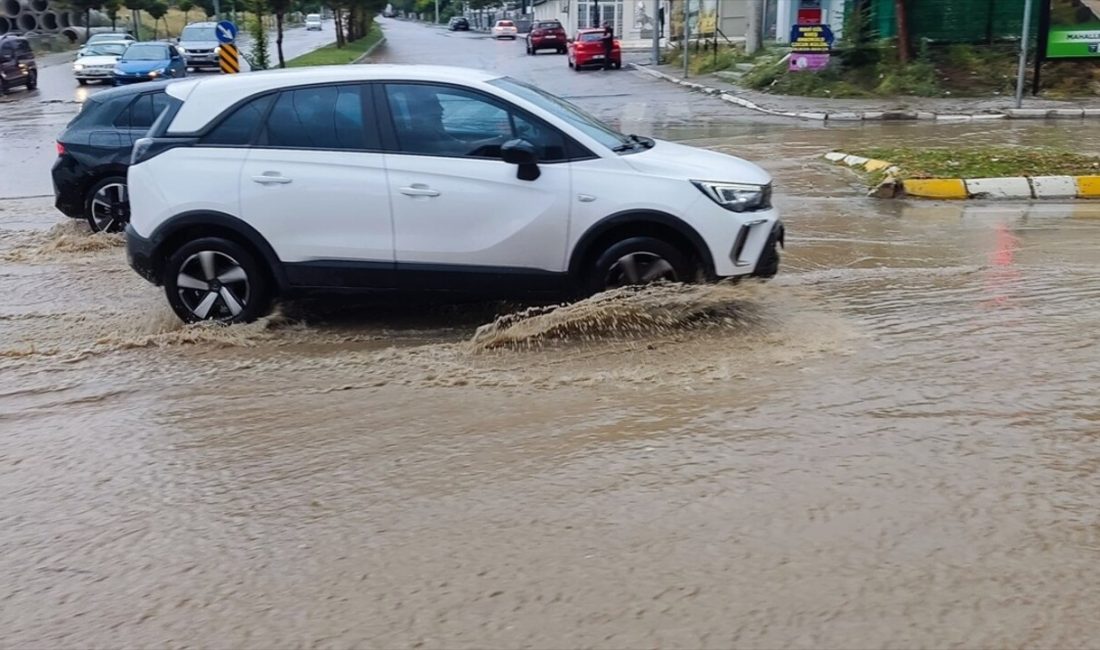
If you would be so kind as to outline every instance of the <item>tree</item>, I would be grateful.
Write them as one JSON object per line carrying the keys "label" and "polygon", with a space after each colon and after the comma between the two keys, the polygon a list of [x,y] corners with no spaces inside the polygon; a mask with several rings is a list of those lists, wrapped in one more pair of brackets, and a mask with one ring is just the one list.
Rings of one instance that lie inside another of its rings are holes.
{"label": "tree", "polygon": [[132,11],[132,21],[135,38],[140,41],[141,40],[140,29],[140,13],[147,5],[147,0],[123,0],[123,5]]}
{"label": "tree", "polygon": [[276,24],[276,51],[279,68],[286,68],[283,50],[283,41],[284,19],[285,15],[292,7],[292,0],[268,0],[268,4],[272,12],[275,16]]}
{"label": "tree", "polygon": [[906,64],[910,61],[911,47],[907,16],[907,4],[906,0],[895,0],[895,9],[897,25],[898,39],[898,50],[900,63]]}
{"label": "tree", "polygon": [[[167,14],[168,8],[166,4],[159,0],[150,3],[146,8],[147,13],[154,18],[154,39],[158,38],[158,33],[157,28],[160,20]],[[166,37],[171,37],[168,33],[167,24],[165,20],[166,32]]]}
{"label": "tree", "polygon": [[73,0],[72,5],[73,9],[84,13],[84,18],[86,33],[86,42],[91,36],[90,30],[91,28],[91,11],[94,9],[99,9],[101,5],[101,0]]}
{"label": "tree", "polygon": [[184,13],[184,24],[187,24],[189,21],[189,13],[195,6],[192,0],[179,0],[177,3],[177,8]]}
{"label": "tree", "polygon": [[120,0],[106,0],[102,5],[102,9],[106,12],[111,22],[112,32],[116,29],[116,25],[118,16],[118,12],[121,6]]}
{"label": "tree", "polygon": [[253,72],[270,68],[270,57],[267,31],[264,25],[264,15],[267,10],[266,2],[262,0],[251,0],[250,5],[253,15],[248,26],[252,39],[252,49],[246,58]]}

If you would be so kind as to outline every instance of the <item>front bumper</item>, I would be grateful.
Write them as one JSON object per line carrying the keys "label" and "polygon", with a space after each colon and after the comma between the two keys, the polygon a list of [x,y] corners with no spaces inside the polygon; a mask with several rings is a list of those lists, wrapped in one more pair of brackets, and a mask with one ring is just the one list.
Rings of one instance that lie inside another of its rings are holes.
{"label": "front bumper", "polygon": [[113,78],[113,83],[116,85],[122,85],[146,82],[157,80],[163,77],[151,77],[147,74],[143,75],[119,75],[115,74]]}
{"label": "front bumper", "polygon": [[212,66],[219,65],[219,59],[217,54],[213,53],[204,53],[202,54],[189,54],[184,56],[186,65],[191,67],[202,66]]}
{"label": "front bumper", "polygon": [[127,261],[131,268],[148,281],[159,286],[161,283],[155,257],[155,246],[152,241],[137,234],[132,226],[128,224],[125,230]]}
{"label": "front bumper", "polygon": [[785,227],[781,221],[776,220],[755,264],[752,275],[756,277],[769,278],[774,277],[778,272],[780,260],[779,248],[785,248]]}
{"label": "front bumper", "polygon": [[104,69],[98,70],[93,68],[89,68],[79,71],[74,71],[74,76],[76,79],[91,80],[110,80],[115,76],[113,69]]}

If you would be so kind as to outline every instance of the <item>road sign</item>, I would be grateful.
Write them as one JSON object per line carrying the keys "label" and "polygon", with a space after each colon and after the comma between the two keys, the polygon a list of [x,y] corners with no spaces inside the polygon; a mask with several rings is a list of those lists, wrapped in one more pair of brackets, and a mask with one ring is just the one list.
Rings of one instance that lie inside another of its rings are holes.
{"label": "road sign", "polygon": [[219,42],[223,44],[234,43],[238,32],[238,29],[236,25],[230,21],[219,21],[216,26],[216,37]]}
{"label": "road sign", "polygon": [[240,72],[239,57],[239,53],[236,45],[231,43],[226,43],[219,46],[219,61],[221,72],[227,74],[235,74]]}

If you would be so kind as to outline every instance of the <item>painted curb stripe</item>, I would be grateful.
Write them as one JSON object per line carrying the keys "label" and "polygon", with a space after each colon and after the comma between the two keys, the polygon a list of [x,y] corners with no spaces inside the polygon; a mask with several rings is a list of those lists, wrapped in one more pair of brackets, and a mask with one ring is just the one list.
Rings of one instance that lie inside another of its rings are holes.
{"label": "painted curb stripe", "polygon": [[1083,198],[1100,198],[1100,176],[1079,176],[1074,179],[1077,187],[1077,196]]}
{"label": "painted curb stripe", "polygon": [[902,182],[903,188],[908,195],[926,198],[943,199],[966,199],[970,197],[963,179],[909,179]]}

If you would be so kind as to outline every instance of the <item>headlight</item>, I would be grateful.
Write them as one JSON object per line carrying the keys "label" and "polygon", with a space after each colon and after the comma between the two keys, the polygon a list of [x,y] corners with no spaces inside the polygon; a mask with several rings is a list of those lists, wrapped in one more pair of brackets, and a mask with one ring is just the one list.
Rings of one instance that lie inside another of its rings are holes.
{"label": "headlight", "polygon": [[74,71],[78,72],[83,70],[84,69],[84,65],[79,63],[75,63],[73,67]]}
{"label": "headlight", "polygon": [[765,185],[700,181],[693,181],[694,185],[710,198],[723,207],[734,212],[742,212],[769,209],[771,205],[771,184]]}
{"label": "headlight", "polygon": [[165,73],[165,69],[163,68],[161,69],[155,70],[150,72],[149,75],[150,77],[154,78],[160,75]]}
{"label": "headlight", "polygon": [[220,53],[220,46],[216,46],[213,51],[214,55],[219,55]]}

